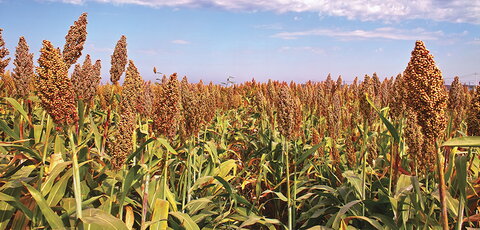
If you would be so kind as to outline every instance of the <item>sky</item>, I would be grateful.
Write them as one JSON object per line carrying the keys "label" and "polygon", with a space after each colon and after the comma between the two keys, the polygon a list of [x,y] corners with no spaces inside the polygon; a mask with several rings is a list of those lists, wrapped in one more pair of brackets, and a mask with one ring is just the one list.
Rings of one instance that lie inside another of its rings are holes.
{"label": "sky", "polygon": [[153,67],[167,75],[175,72],[193,82],[200,80],[217,83],[225,81],[231,75],[236,83],[253,79],[264,82],[269,79],[302,82],[310,80],[323,81],[329,73],[335,80],[340,74],[347,84],[357,76],[361,78],[366,74],[371,75],[375,72],[382,78],[395,76],[405,70],[416,40],[423,40],[433,55],[447,83],[451,82],[454,76],[459,76],[463,82],[478,82],[480,78],[480,0],[255,0],[29,0],[0,0],[0,28],[4,29],[3,36],[12,58],[20,36],[24,36],[37,60],[43,40],[50,40],[55,46],[63,47],[68,29],[83,11],[88,13],[87,40],[79,62],[83,62],[85,54],[90,54],[93,60],[101,59],[103,83],[109,80],[110,58],[117,41],[123,34],[127,37],[128,58],[134,61],[144,79],[153,81],[160,76],[153,73]]}

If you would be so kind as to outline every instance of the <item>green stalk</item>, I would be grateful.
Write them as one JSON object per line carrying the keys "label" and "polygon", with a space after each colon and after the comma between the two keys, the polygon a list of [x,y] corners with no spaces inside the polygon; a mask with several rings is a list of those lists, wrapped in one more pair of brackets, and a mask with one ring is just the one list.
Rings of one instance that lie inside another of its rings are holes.
{"label": "green stalk", "polygon": [[284,148],[286,168],[287,184],[287,198],[288,218],[288,229],[291,230],[293,229],[293,225],[292,210],[291,197],[290,178],[289,156],[288,151],[288,142],[286,141],[284,136],[282,136],[282,140]]}
{"label": "green stalk", "polygon": [[389,179],[388,194],[390,197],[392,194],[392,190],[393,174],[393,168],[394,158],[395,160],[394,155],[394,149],[393,151],[394,145],[391,145],[391,149],[390,162],[390,173],[389,177],[390,177]]}
{"label": "green stalk", "polygon": [[293,198],[292,203],[293,201],[292,210],[292,215],[293,223],[296,223],[296,203],[297,195],[296,197],[297,191],[297,173],[296,169],[297,155],[296,153],[298,148],[297,145],[296,141],[295,144],[295,150],[293,153],[294,160],[293,171],[294,178],[293,187]]}
{"label": "green stalk", "polygon": [[141,228],[142,230],[146,229],[146,224],[145,226],[147,213],[148,201],[148,195],[149,195],[148,191],[150,176],[149,172],[147,172],[145,176],[144,183],[142,186],[143,188],[143,196],[142,209],[141,224]]}
{"label": "green stalk", "polygon": [[[368,149],[366,145],[367,137],[366,138],[367,132],[367,124],[365,121],[364,126],[363,134],[364,146],[364,150],[362,162],[362,195],[361,193],[362,203],[365,199],[366,195],[365,186],[366,188],[366,159],[368,155]],[[362,209],[362,214],[364,217],[365,213],[365,207],[363,204]]]}
{"label": "green stalk", "polygon": [[[50,131],[49,127],[51,126],[51,121],[50,116],[47,115],[46,117],[47,121],[46,124],[45,136],[45,140],[42,157],[42,164],[40,168],[39,180],[38,185],[38,189],[41,189],[42,179],[44,175],[46,158],[47,157],[48,145],[48,140],[50,137]],[[45,111],[44,114],[45,116]]]}
{"label": "green stalk", "polygon": [[113,179],[113,181],[110,193],[109,205],[108,206],[107,213],[110,213],[111,214],[113,200],[112,198],[114,193],[116,181],[115,177],[111,178]]}
{"label": "green stalk", "polygon": [[[462,229],[463,220],[465,204],[466,200],[465,194],[462,190],[460,193],[459,205],[458,210],[457,229],[460,230]],[[471,147],[469,148],[468,149],[468,155],[467,162],[469,157],[471,157],[472,151]],[[465,191],[466,188],[458,188]]]}
{"label": "green stalk", "polygon": [[69,132],[70,142],[72,150],[73,170],[73,179],[74,193],[76,204],[76,215],[77,219],[81,219],[82,217],[82,207],[81,188],[80,179],[79,168],[77,152],[76,147],[73,136],[73,130],[70,129]]}
{"label": "green stalk", "polygon": [[448,230],[448,215],[447,211],[446,194],[446,188],[444,174],[443,162],[441,160],[442,155],[440,150],[438,147],[438,143],[436,147],[437,153],[437,157],[436,161],[437,165],[437,171],[439,178],[439,195],[441,207],[441,222],[443,229],[444,230]]}
{"label": "green stalk", "polygon": [[[141,224],[141,228],[142,230],[146,229],[145,222],[146,224],[146,219],[148,206],[148,202],[149,190],[148,192],[150,177],[150,164],[146,164],[147,170],[146,169],[146,173],[144,176],[144,183],[142,183],[143,196],[142,199],[142,209]],[[145,162],[145,154],[143,154],[141,158],[141,161],[143,165]],[[150,159],[151,154],[148,154],[148,158],[147,161],[151,160]],[[150,147],[146,146],[148,152],[150,152]]]}
{"label": "green stalk", "polygon": [[460,200],[459,199],[458,215],[457,224],[457,228],[455,229],[460,230],[462,229],[463,219],[464,204],[465,202],[462,196]]}

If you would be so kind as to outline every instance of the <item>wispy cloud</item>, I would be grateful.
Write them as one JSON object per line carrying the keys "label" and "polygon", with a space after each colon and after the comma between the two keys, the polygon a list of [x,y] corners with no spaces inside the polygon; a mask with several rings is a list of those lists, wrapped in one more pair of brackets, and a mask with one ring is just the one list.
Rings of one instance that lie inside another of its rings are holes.
{"label": "wispy cloud", "polygon": [[470,40],[469,44],[480,45],[480,37],[478,37],[474,38],[471,42]]}
{"label": "wispy cloud", "polygon": [[88,52],[107,53],[113,53],[113,48],[102,47],[98,47],[98,46],[92,43],[85,45],[85,49],[88,54]]}
{"label": "wispy cloud", "polygon": [[404,0],[400,1],[396,0],[262,0],[258,1],[238,0],[178,0],[174,1],[162,0],[45,0],[48,1],[56,1],[74,4],[81,4],[87,2],[95,2],[119,4],[133,4],[154,7],[212,7],[221,8],[229,10],[256,11],[295,12],[316,12],[321,16],[337,16],[366,21],[378,20],[381,21],[397,21],[409,19],[429,19],[437,21],[462,22],[480,24],[480,1],[476,0]]}
{"label": "wispy cloud", "polygon": [[190,42],[185,40],[172,40],[171,43],[181,45],[185,45],[190,44]]}
{"label": "wispy cloud", "polygon": [[410,30],[399,29],[390,27],[384,27],[371,30],[351,30],[329,29],[316,29],[303,31],[291,32],[283,32],[272,35],[272,37],[284,39],[296,39],[300,37],[311,36],[325,36],[338,38],[343,40],[360,39],[377,39],[400,40],[436,40],[444,36],[444,33],[441,31],[427,31],[421,28]]}
{"label": "wispy cloud", "polygon": [[325,50],[321,48],[308,46],[300,46],[296,47],[288,46],[283,46],[278,49],[279,52],[309,52],[317,54],[325,54]]}
{"label": "wispy cloud", "polygon": [[274,30],[279,30],[283,29],[283,26],[280,24],[277,23],[273,24],[266,24],[256,25],[253,27],[257,29]]}

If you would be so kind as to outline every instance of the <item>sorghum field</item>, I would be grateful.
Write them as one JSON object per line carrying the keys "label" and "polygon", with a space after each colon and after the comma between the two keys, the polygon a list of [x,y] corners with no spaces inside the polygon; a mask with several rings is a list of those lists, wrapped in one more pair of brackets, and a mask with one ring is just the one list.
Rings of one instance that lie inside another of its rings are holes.
{"label": "sorghum field", "polygon": [[[421,40],[415,43],[403,74],[381,81],[375,73],[345,85],[340,77],[334,81],[329,75],[325,81],[312,81],[304,84],[273,81],[262,83],[252,81],[239,84],[190,83],[186,77],[158,75],[158,81],[145,83],[127,52],[127,37],[121,36],[111,57],[110,84],[100,84],[102,63],[81,52],[87,35],[87,14],[82,14],[67,33],[64,46],[59,48],[44,40],[38,60],[34,60],[26,40],[21,36],[15,51],[7,50],[0,33],[0,229],[313,229],[472,229],[479,226],[480,159],[477,151],[480,143],[480,103],[480,88],[471,89],[461,84],[458,77],[451,83],[445,83],[432,55]],[[5,69],[11,60],[14,66],[10,71]]]}

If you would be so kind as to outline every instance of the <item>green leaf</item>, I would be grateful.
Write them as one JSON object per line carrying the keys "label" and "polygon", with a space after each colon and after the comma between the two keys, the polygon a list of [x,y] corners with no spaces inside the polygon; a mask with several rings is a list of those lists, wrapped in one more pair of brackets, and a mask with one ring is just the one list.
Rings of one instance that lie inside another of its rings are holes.
{"label": "green leaf", "polygon": [[279,192],[275,192],[270,190],[267,190],[263,192],[263,194],[268,193],[275,193],[273,194],[277,195],[278,198],[283,201],[285,202],[289,201],[288,200],[286,196]]}
{"label": "green leaf", "polygon": [[13,197],[4,193],[0,192],[0,201],[15,201],[17,200]]}
{"label": "green leaf", "polygon": [[313,227],[306,229],[309,230],[331,230],[333,229],[324,226],[316,225],[318,226],[313,226]]}
{"label": "green leaf", "polygon": [[296,165],[299,165],[306,159],[311,155],[315,153],[323,144],[324,143],[319,143],[321,144],[318,144],[314,146],[306,151],[301,155],[299,157],[296,163]]}
{"label": "green leaf", "polygon": [[447,141],[442,144],[443,147],[480,147],[480,136],[470,136],[466,137],[460,137],[451,139]]}
{"label": "green leaf", "polygon": [[205,197],[190,201],[185,207],[188,211],[189,214],[192,215],[196,214],[199,211],[207,207],[211,202],[212,204],[212,200]]}
{"label": "green leaf", "polygon": [[231,185],[221,177],[217,176],[214,176],[214,178],[220,182],[227,191],[231,197],[232,194],[232,190],[233,192]]}
{"label": "green leaf", "polygon": [[350,170],[348,171],[346,171],[342,174],[347,180],[355,189],[359,195],[362,194],[362,180],[360,176],[354,172]]}
{"label": "green leaf", "polygon": [[391,216],[388,216],[380,214],[373,214],[372,217],[376,219],[381,221],[383,224],[387,226],[391,229],[398,229],[397,225],[393,220]]}
{"label": "green leaf", "polygon": [[348,203],[341,207],[336,216],[335,217],[334,221],[332,225],[332,228],[335,229],[339,229],[341,220],[342,220],[342,216],[353,206],[361,202],[361,200],[356,200]]}
{"label": "green leaf", "polygon": [[26,111],[24,110],[22,105],[18,103],[15,99],[8,97],[4,97],[4,99],[10,103],[25,119],[30,125],[32,125],[31,121],[30,121]]}
{"label": "green leaf", "polygon": [[73,174],[73,169],[69,169],[61,178],[56,182],[52,188],[50,193],[47,199],[47,204],[48,202],[49,206],[53,206],[57,205],[60,200],[64,197],[67,185],[70,178]]}
{"label": "green leaf", "polygon": [[20,187],[22,186],[21,182],[27,182],[33,179],[33,178],[28,176],[37,168],[33,165],[30,165],[26,166],[21,166],[21,167],[15,174],[11,176],[8,180],[1,188],[1,190],[4,190],[8,188],[15,188]]}
{"label": "green leaf", "polygon": [[400,137],[397,130],[395,128],[393,124],[376,108],[374,104],[368,96],[367,94],[366,97],[366,98],[368,102],[374,109],[377,113],[383,122],[394,139],[395,142],[398,143],[400,142]]}
{"label": "green leaf", "polygon": [[51,172],[47,177],[46,181],[42,184],[41,189],[42,195],[45,196],[49,193],[53,185],[53,184],[58,176],[71,162],[69,161],[70,162],[65,162],[59,163],[55,166]]}
{"label": "green leaf", "polygon": [[136,151],[129,155],[126,161],[124,162],[126,163],[130,162],[133,158],[141,153],[145,147],[147,145],[153,141],[155,140],[155,138],[151,138],[149,139],[143,143],[142,143],[140,147],[136,149]]}
{"label": "green leaf", "polygon": [[178,212],[170,212],[169,214],[173,216],[178,219],[183,227],[185,227],[186,230],[200,230],[199,226],[193,221],[189,215],[184,213]]}
{"label": "green leaf", "polygon": [[162,138],[158,138],[157,140],[171,153],[175,155],[179,155],[178,154],[171,146],[166,139]]}
{"label": "green leaf", "polygon": [[87,224],[91,225],[89,229],[94,229],[107,230],[128,230],[128,229],[124,222],[117,218],[99,209],[96,209],[92,208],[90,209],[86,209],[82,211],[83,217],[80,219],[86,224]]}
{"label": "green leaf", "polygon": [[95,145],[99,151],[101,148],[102,140],[103,136],[98,129],[97,124],[94,123],[93,120],[92,116],[90,114],[90,120],[92,121],[90,125],[91,125],[93,132],[94,139]]}
{"label": "green leaf", "polygon": [[[15,211],[15,208],[7,203],[8,202],[0,201],[0,230],[2,230],[6,229]],[[5,197],[2,198],[5,199]],[[8,197],[7,199],[9,199]]]}
{"label": "green leaf", "polygon": [[152,220],[151,220],[153,224],[151,225],[150,229],[153,230],[166,230],[167,226],[168,213],[169,209],[169,205],[168,201],[160,199],[156,199],[154,207],[152,207],[153,211]]}
{"label": "green leaf", "polygon": [[465,193],[467,186],[467,156],[458,156],[455,161],[456,176],[456,180],[458,184],[458,190],[460,194],[460,197],[464,200],[466,200],[466,193]]}
{"label": "green leaf", "polygon": [[[62,201],[62,206],[66,211],[66,212],[62,214],[61,219],[66,218],[71,215],[75,213],[76,211],[75,199],[73,198],[63,198]],[[98,196],[92,197],[86,200],[82,201],[82,207],[85,207],[90,205],[102,197],[102,195]]]}
{"label": "green leaf", "polygon": [[397,182],[396,188],[395,191],[395,198],[397,198],[401,196],[403,194],[407,192],[412,190],[413,188],[411,177],[407,175],[401,174]]}
{"label": "green leaf", "polygon": [[[383,225],[382,227],[378,221],[377,221],[364,216],[349,216],[348,219],[358,219],[363,220],[367,222],[374,227],[379,230],[383,230],[384,229]],[[345,219],[347,219],[346,217]]]}
{"label": "green leaf", "polygon": [[38,191],[33,187],[23,182],[22,182],[25,187],[27,188],[31,195],[35,200],[42,213],[46,219],[52,229],[65,229],[65,227],[61,219],[48,205],[41,193]]}
{"label": "green leaf", "polygon": [[0,119],[0,129],[2,130],[9,136],[16,140],[19,140],[20,138],[18,133],[17,133],[9,127],[7,123],[2,119]]}
{"label": "green leaf", "polygon": [[216,175],[223,178],[227,176],[231,170],[235,170],[233,171],[235,172],[237,164],[235,160],[231,159],[221,163],[219,166],[214,169],[214,171],[213,175]]}
{"label": "green leaf", "polygon": [[122,189],[119,200],[120,208],[123,208],[123,205],[125,198],[130,190],[134,181],[135,181],[143,175],[139,174],[138,173],[139,169],[141,168],[140,165],[135,165],[137,166],[132,167],[129,171],[124,179],[122,186]]}

